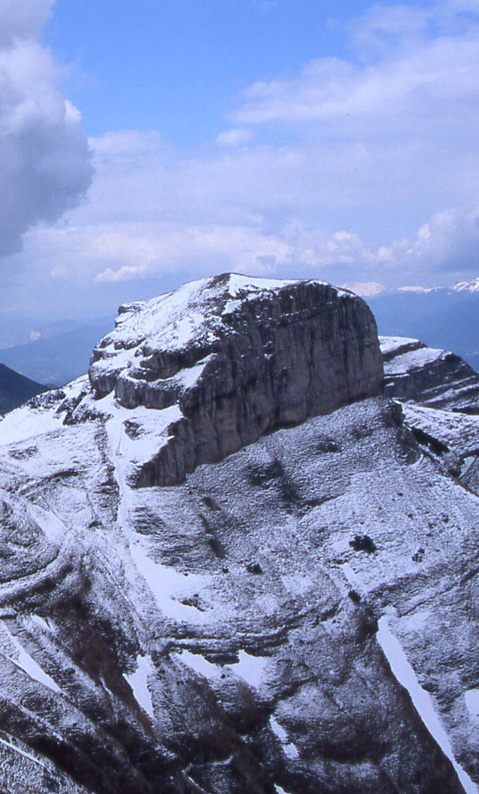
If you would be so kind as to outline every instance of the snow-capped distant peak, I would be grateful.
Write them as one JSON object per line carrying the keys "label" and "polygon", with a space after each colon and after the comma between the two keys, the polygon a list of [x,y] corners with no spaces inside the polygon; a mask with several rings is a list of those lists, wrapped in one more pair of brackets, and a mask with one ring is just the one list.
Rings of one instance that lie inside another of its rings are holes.
{"label": "snow-capped distant peak", "polygon": [[458,292],[468,292],[472,293],[475,292],[479,292],[479,277],[471,281],[467,282],[466,281],[462,282],[457,282],[453,285],[452,289]]}
{"label": "snow-capped distant peak", "polygon": [[400,292],[423,293],[433,292],[437,288],[425,287],[418,285],[407,285],[398,288],[399,293]]}
{"label": "snow-capped distant peak", "polygon": [[342,288],[346,289],[362,297],[370,297],[381,294],[385,292],[390,292],[389,288],[377,282],[363,282],[359,281],[357,282],[350,282],[342,284]]}

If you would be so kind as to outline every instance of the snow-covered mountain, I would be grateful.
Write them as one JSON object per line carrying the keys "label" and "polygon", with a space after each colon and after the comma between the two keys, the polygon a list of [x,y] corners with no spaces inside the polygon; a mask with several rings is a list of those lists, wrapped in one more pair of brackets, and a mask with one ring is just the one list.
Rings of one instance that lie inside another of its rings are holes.
{"label": "snow-covered mountain", "polygon": [[279,282],[224,276],[191,284],[170,295],[123,308],[114,331],[96,346],[88,377],[37,398],[0,421],[1,554],[0,581],[0,789],[10,792],[128,794],[264,794],[477,792],[479,779],[479,696],[477,588],[479,494],[479,417],[380,397],[382,366],[374,319],[362,299],[319,282]]}

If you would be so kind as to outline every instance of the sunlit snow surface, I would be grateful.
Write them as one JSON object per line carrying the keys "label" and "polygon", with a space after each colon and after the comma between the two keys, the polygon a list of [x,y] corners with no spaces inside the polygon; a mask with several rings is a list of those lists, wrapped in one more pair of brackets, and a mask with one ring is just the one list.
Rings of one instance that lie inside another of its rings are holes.
{"label": "sunlit snow surface", "polygon": [[210,662],[200,654],[194,654],[186,649],[175,655],[181,662],[199,674],[207,678],[213,679],[217,677],[221,674],[221,666]]}
{"label": "sunlit snow surface", "polygon": [[[448,351],[441,349],[433,349],[414,339],[399,337],[379,337],[381,351],[385,357],[384,368],[385,375],[390,376],[403,375],[411,371],[420,369],[434,363],[441,361],[448,355]],[[390,361],[389,358],[397,350],[397,354]]]}
{"label": "sunlit snow surface", "polygon": [[260,685],[267,663],[267,659],[249,654],[243,650],[240,650],[238,655],[239,659],[238,663],[233,663],[228,666],[248,684],[256,688]]}
{"label": "sunlit snow surface", "polygon": [[479,689],[473,689],[465,692],[465,701],[467,709],[472,719],[479,722]]}
{"label": "sunlit snow surface", "polygon": [[154,718],[154,712],[152,699],[150,691],[148,687],[148,679],[154,672],[154,668],[150,657],[139,655],[136,660],[137,666],[136,670],[129,675],[125,676],[132,689],[137,702],[151,718]]}
{"label": "sunlit snow surface", "polygon": [[281,743],[285,754],[291,759],[296,759],[299,757],[299,753],[294,743],[290,742],[287,732],[274,717],[270,717],[270,725],[273,732]]}
{"label": "sunlit snow surface", "polygon": [[191,575],[187,576],[169,566],[165,566],[154,562],[142,547],[141,540],[136,540],[130,547],[132,557],[136,564],[139,572],[144,576],[153,594],[162,613],[168,617],[195,623],[202,623],[208,621],[208,616],[203,612],[192,606],[182,603],[186,599],[202,589],[202,585],[207,581],[207,577]]}
{"label": "sunlit snow surface", "polygon": [[[258,688],[261,684],[268,662],[267,658],[260,657],[249,654],[243,650],[238,651],[238,662],[229,663],[224,665],[253,688]],[[218,677],[223,669],[221,665],[211,663],[199,654],[194,654],[184,649],[177,657],[180,661],[198,673],[208,678],[214,678]]]}

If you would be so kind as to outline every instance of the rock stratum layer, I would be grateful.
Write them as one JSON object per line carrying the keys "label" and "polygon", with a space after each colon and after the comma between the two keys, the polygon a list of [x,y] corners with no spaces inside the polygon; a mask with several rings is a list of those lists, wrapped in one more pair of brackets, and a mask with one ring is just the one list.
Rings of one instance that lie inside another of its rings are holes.
{"label": "rock stratum layer", "polygon": [[355,295],[317,281],[276,282],[229,274],[189,284],[158,299],[122,306],[115,331],[103,339],[94,350],[89,376],[96,395],[101,398],[112,391],[119,404],[131,410],[140,406],[169,412],[167,433],[169,438],[155,457],[144,463],[136,478],[136,486],[169,485],[180,482],[200,464],[216,462],[274,429],[301,423],[310,416],[325,414],[353,401],[378,394],[381,387],[382,367],[375,321],[366,304]]}

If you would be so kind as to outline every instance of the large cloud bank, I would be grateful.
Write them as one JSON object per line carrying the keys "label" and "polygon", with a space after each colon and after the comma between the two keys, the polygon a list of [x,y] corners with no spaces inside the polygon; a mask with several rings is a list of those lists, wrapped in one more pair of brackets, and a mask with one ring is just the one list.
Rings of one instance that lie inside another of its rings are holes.
{"label": "large cloud bank", "polygon": [[[414,283],[428,286],[476,277],[479,271],[479,0],[437,0],[422,8],[419,4],[375,5],[361,18],[349,20],[343,29],[350,53],[342,58],[316,58],[294,74],[254,83],[239,96],[217,137],[190,151],[165,144],[160,132],[114,131],[90,141],[96,174],[86,202],[70,213],[67,226],[39,226],[27,234],[24,258],[37,280],[80,298],[83,290],[89,306],[93,295],[122,294],[122,299],[160,285],[227,270],[270,275],[320,277],[340,283],[357,281],[378,282],[394,287]],[[75,115],[69,117],[49,78],[45,95],[34,96],[33,109],[40,103],[44,115],[35,117],[33,145],[48,146],[48,178],[65,176],[65,163],[71,166],[64,194],[54,182],[50,216],[78,197],[85,174],[84,144]],[[27,142],[29,103],[16,102],[11,106],[10,123],[18,116],[27,171],[17,167],[13,199],[22,205],[24,226],[46,210],[43,185],[32,165],[40,162]],[[50,63],[45,53],[25,37],[6,50],[10,64],[26,47],[30,59],[36,55]],[[20,152],[19,137],[13,137],[12,169]],[[8,136],[1,132],[1,147],[7,146]],[[32,216],[24,217],[32,199]],[[10,80],[0,90],[3,99]],[[58,127],[51,120],[58,113]]]}
{"label": "large cloud bank", "polygon": [[38,222],[54,222],[68,209],[76,206],[90,184],[92,174],[87,141],[81,126],[80,114],[62,95],[58,87],[59,71],[48,50],[39,43],[39,34],[53,7],[53,0],[1,0],[0,5],[0,257],[20,250],[24,233]]}

